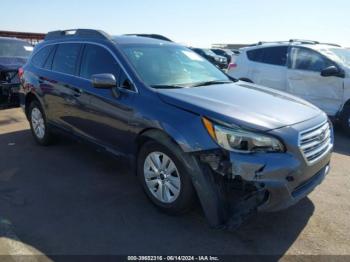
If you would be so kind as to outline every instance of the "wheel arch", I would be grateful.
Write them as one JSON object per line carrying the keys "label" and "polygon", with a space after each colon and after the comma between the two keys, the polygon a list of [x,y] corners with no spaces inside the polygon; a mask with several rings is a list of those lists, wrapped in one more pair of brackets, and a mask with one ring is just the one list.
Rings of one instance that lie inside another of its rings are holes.
{"label": "wheel arch", "polygon": [[348,99],[344,104],[342,108],[342,112],[345,108],[350,107],[350,99]]}
{"label": "wheel arch", "polygon": [[164,130],[157,128],[149,128],[144,130],[140,133],[139,134],[136,139],[136,144],[137,154],[142,146],[148,141],[151,140],[167,145],[167,141],[170,141],[178,146],[183,150],[184,149],[174,136],[173,136]]}
{"label": "wheel arch", "polygon": [[[182,154],[178,155],[187,169],[190,176],[197,195],[201,204],[202,208],[209,223],[213,227],[218,227],[222,225],[226,218],[224,209],[224,205],[221,198],[219,196],[217,185],[213,181],[213,173],[209,171],[209,168],[203,168],[198,159],[198,158],[191,154]],[[175,144],[176,145],[185,152],[182,148],[181,144],[173,137],[163,130],[155,128],[151,128],[143,131],[138,138],[139,150],[145,142],[152,140],[160,142],[160,143],[167,147]],[[135,175],[137,175],[137,170],[135,170]]]}
{"label": "wheel arch", "polygon": [[34,101],[37,101],[41,106],[43,109],[43,105],[41,101],[38,96],[34,93],[33,92],[29,92],[25,97],[25,102],[24,100],[25,106],[25,114],[28,120],[29,118],[29,112],[28,112],[30,104]]}

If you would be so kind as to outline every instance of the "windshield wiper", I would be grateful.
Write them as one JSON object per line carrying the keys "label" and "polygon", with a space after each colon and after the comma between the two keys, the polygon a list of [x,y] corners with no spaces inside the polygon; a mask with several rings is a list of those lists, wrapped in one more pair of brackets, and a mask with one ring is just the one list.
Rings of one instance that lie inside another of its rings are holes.
{"label": "windshield wiper", "polygon": [[151,85],[152,88],[161,89],[172,89],[185,88],[185,86],[175,85]]}
{"label": "windshield wiper", "polygon": [[224,81],[220,80],[222,81],[216,80],[212,80],[214,81],[208,81],[196,83],[190,86],[192,87],[207,86],[211,85],[220,84],[232,83],[232,81],[228,81],[226,80]]}

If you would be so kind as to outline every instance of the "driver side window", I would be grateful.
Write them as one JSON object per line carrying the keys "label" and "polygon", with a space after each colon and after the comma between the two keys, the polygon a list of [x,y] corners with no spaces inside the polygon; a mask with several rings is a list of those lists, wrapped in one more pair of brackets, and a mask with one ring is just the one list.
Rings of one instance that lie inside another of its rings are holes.
{"label": "driver side window", "polygon": [[95,45],[87,44],[84,49],[80,70],[80,76],[87,79],[91,79],[91,76],[95,74],[109,73],[114,75],[117,80],[118,78],[119,67],[116,61],[113,57],[105,48]]}
{"label": "driver side window", "polygon": [[291,55],[290,66],[291,69],[300,70],[319,72],[320,72],[327,67],[335,65],[331,61],[317,52],[306,48],[294,47],[292,47],[290,55]]}
{"label": "driver side window", "polygon": [[103,47],[91,44],[86,44],[83,52],[81,64],[80,69],[80,76],[86,79],[91,79],[91,76],[95,74],[103,74],[105,73],[114,75],[119,87],[124,89],[133,90],[131,83],[115,59],[109,51]]}

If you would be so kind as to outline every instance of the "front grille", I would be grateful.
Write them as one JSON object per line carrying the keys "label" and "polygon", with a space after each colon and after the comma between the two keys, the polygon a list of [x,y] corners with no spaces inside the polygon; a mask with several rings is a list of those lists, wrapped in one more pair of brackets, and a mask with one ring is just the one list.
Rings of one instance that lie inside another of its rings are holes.
{"label": "front grille", "polygon": [[304,131],[300,133],[299,142],[299,146],[303,155],[308,163],[311,164],[317,161],[323,157],[329,150],[332,147],[331,128],[330,124],[327,122],[310,129]]}

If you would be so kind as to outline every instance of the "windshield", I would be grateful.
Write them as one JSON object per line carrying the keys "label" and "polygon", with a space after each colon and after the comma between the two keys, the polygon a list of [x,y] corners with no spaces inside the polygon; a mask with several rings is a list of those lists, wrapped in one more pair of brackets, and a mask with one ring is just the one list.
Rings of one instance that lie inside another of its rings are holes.
{"label": "windshield", "polygon": [[184,47],[171,45],[129,45],[123,47],[123,50],[139,75],[147,84],[153,87],[167,86],[186,87],[194,86],[201,83],[208,82],[227,82],[231,80],[226,75],[205,59],[194,52]]}
{"label": "windshield", "polygon": [[30,44],[23,41],[9,40],[0,40],[0,57],[22,57],[26,58],[30,56],[31,52],[33,51],[33,47]]}
{"label": "windshield", "polygon": [[350,50],[338,48],[333,48],[331,49],[330,49],[342,62],[348,66],[350,66]]}

